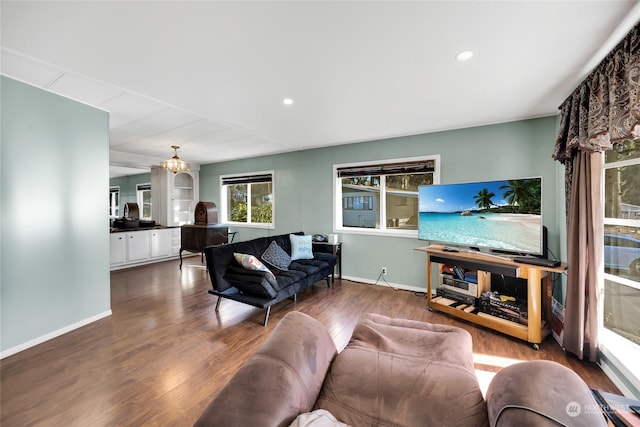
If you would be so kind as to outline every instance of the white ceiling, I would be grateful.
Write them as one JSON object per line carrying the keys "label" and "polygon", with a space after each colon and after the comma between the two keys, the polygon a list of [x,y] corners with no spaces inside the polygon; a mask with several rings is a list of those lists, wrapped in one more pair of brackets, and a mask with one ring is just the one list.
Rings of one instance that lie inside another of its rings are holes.
{"label": "white ceiling", "polygon": [[[109,111],[111,176],[139,173],[173,155],[170,145],[180,145],[179,157],[192,163],[203,164],[262,155],[552,115],[572,90],[640,19],[640,6],[638,1],[511,1],[224,1],[108,1],[0,1],[1,73]],[[459,52],[471,49],[475,54],[471,61],[459,62],[454,59]],[[282,104],[287,96],[295,101],[290,107]]]}

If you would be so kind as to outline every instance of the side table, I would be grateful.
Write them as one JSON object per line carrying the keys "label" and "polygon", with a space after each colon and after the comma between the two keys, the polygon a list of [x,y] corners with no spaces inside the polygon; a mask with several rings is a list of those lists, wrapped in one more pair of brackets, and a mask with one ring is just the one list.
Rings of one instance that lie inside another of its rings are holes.
{"label": "side table", "polygon": [[[323,253],[330,253],[335,255],[339,258],[337,260],[338,278],[342,280],[342,243],[340,242],[333,244],[326,242],[312,242],[313,246],[313,251]],[[334,281],[335,277],[332,277],[332,281]]]}

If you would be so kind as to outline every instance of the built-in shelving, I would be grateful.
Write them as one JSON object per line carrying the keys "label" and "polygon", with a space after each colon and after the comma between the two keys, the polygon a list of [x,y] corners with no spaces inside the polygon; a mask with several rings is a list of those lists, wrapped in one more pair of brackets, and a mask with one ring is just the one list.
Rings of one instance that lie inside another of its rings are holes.
{"label": "built-in shelving", "polygon": [[152,198],[153,202],[152,206],[153,216],[157,223],[167,226],[179,226],[187,224],[193,224],[194,220],[194,211],[199,195],[199,172],[194,170],[175,174],[157,167],[152,167],[151,174]]}

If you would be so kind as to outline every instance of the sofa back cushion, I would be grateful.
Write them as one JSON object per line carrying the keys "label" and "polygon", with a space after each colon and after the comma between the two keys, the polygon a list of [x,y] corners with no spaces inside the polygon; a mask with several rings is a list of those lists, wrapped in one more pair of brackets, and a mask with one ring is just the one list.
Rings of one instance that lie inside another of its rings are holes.
{"label": "sofa back cushion", "polygon": [[259,349],[212,401],[198,419],[195,426],[248,426],[282,427],[289,426],[300,413],[310,412],[317,398],[327,371],[337,351],[333,340],[322,323],[300,312],[289,312],[280,322]]}
{"label": "sofa back cushion", "polygon": [[471,335],[461,328],[401,319],[394,319],[374,314],[368,314],[363,316],[357,325],[348,346],[335,358],[315,407],[327,410],[343,423],[354,426],[392,425],[399,427],[430,426],[483,426],[487,425],[486,406],[474,371]]}

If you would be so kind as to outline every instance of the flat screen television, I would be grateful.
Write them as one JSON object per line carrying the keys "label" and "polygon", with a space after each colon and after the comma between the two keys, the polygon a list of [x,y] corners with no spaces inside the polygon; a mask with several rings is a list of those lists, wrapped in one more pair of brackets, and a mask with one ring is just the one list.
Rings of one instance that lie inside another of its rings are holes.
{"label": "flat screen television", "polygon": [[451,246],[460,247],[518,255],[546,256],[546,252],[542,216],[542,177],[420,186],[418,192],[419,210],[418,239]]}

